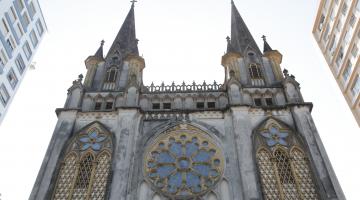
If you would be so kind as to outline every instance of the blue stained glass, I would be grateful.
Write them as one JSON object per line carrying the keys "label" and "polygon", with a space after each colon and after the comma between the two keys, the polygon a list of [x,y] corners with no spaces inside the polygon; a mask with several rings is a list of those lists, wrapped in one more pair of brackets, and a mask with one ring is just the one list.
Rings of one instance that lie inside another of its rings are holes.
{"label": "blue stained glass", "polygon": [[186,186],[190,188],[193,187],[195,188],[196,187],[201,184],[200,181],[200,177],[191,172],[190,172],[186,174]]}
{"label": "blue stained glass", "polygon": [[197,193],[201,192],[201,187],[199,185],[197,186],[192,187],[192,191],[195,193]]}
{"label": "blue stained glass", "polygon": [[269,132],[265,132],[261,133],[262,136],[266,138],[267,145],[269,146],[273,146],[277,144],[281,144],[282,145],[287,146],[286,137],[290,134],[286,132],[279,132],[279,129],[273,126],[269,128]]}
{"label": "blue stained glass", "polygon": [[175,155],[180,157],[182,154],[182,148],[181,143],[172,143],[169,150]]}
{"label": "blue stained glass", "polygon": [[90,143],[86,143],[82,146],[81,150],[85,150],[89,148],[91,145]]}
{"label": "blue stained glass", "polygon": [[190,167],[190,162],[187,160],[183,159],[179,161],[179,165],[181,169],[186,169]]}
{"label": "blue stained glass", "polygon": [[200,150],[197,155],[194,156],[193,161],[196,162],[208,162],[210,160],[211,156],[212,155],[208,152],[203,150]]}
{"label": "blue stained glass", "polygon": [[157,173],[153,172],[154,173],[150,173],[149,176],[149,177],[153,178],[157,177]]}
{"label": "blue stained glass", "polygon": [[210,176],[215,177],[219,175],[219,172],[218,171],[213,169],[213,170],[210,171]]}
{"label": "blue stained glass", "polygon": [[182,181],[182,174],[178,172],[178,173],[175,174],[170,176],[168,183],[168,184],[170,187],[171,188],[180,188]]}
{"label": "blue stained glass", "polygon": [[101,149],[101,145],[100,143],[104,141],[106,138],[105,136],[101,136],[95,131],[90,133],[89,134],[84,136],[80,138],[79,139],[80,142],[85,143],[82,146],[81,150],[85,150],[91,147],[93,150],[97,151]]}
{"label": "blue stained glass", "polygon": [[209,176],[210,168],[210,166],[206,165],[196,165],[193,167],[196,171],[196,172],[203,176]]}
{"label": "blue stained glass", "polygon": [[99,143],[95,143],[90,147],[94,150],[100,150],[101,149],[101,145]]}
{"label": "blue stained glass", "polygon": [[89,137],[94,138],[96,138],[98,134],[96,131],[94,131],[90,133],[89,136]]}
{"label": "blue stained glass", "polygon": [[166,166],[162,166],[158,168],[157,167],[157,172],[160,177],[160,178],[164,178],[170,175],[175,169],[175,167],[170,165],[164,165]]}
{"label": "blue stained glass", "polygon": [[152,162],[148,162],[148,167],[152,168],[156,166],[156,163]]}
{"label": "blue stained glass", "polygon": [[80,138],[79,140],[84,143],[86,143],[90,141],[90,138],[87,136]]}
{"label": "blue stained glass", "polygon": [[186,146],[186,156],[189,157],[193,155],[198,149],[198,146],[194,143],[187,143]]}
{"label": "blue stained glass", "polygon": [[171,193],[176,193],[177,192],[177,188],[174,186],[169,186],[168,191]]}
{"label": "blue stained glass", "polygon": [[158,157],[158,162],[161,163],[171,163],[175,162],[175,159],[167,152],[161,152]]}

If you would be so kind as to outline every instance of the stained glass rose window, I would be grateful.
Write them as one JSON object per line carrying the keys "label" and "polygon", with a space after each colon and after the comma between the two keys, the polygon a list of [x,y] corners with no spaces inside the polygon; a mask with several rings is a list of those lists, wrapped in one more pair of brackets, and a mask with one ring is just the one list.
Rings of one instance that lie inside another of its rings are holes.
{"label": "stained glass rose window", "polygon": [[215,186],[221,177],[223,172],[224,165],[222,152],[209,136],[205,133],[198,129],[189,125],[180,125],[157,138],[148,149],[145,158],[145,175],[155,188],[167,196],[185,199],[194,197],[205,193]]}

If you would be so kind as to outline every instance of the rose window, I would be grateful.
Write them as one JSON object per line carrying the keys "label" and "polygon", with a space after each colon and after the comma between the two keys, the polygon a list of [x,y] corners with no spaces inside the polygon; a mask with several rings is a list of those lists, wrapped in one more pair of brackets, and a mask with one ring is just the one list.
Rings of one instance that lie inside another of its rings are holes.
{"label": "rose window", "polygon": [[210,137],[201,131],[193,127],[187,126],[184,129],[183,125],[159,137],[149,148],[145,158],[146,167],[145,168],[145,173],[147,178],[154,186],[158,190],[159,190],[167,196],[178,198],[191,198],[205,193],[213,187],[221,177],[223,172],[223,157],[220,150]]}

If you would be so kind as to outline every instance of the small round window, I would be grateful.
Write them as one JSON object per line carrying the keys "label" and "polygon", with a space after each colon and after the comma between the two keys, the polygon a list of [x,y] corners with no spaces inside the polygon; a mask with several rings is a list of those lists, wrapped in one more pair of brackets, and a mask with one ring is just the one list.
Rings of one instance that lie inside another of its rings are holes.
{"label": "small round window", "polygon": [[254,56],[255,55],[254,52],[248,52],[248,56]]}
{"label": "small round window", "polygon": [[166,196],[177,199],[187,199],[196,197],[203,194],[212,189],[222,176],[224,167],[223,155],[220,149],[209,136],[200,130],[190,125],[179,125],[166,133],[158,137],[148,148],[145,157],[145,175],[148,181],[152,183],[155,188]]}

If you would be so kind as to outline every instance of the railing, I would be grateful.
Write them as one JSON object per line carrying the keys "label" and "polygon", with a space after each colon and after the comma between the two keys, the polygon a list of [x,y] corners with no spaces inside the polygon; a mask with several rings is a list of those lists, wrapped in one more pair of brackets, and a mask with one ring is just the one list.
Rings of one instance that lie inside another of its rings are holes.
{"label": "railing", "polygon": [[192,84],[188,85],[184,82],[180,85],[176,85],[174,82],[170,85],[166,85],[163,83],[159,86],[155,86],[153,83],[149,86],[144,87],[148,90],[144,92],[156,93],[175,92],[206,92],[217,91],[221,91],[223,90],[222,86],[224,85],[220,84],[219,84],[214,81],[213,84],[207,84],[205,81],[201,84],[196,84],[194,81]]}

